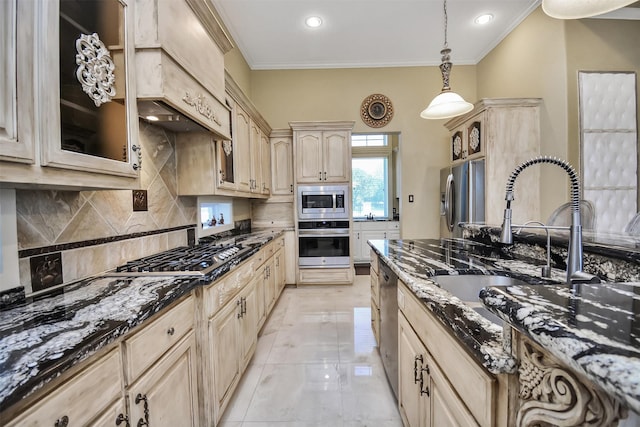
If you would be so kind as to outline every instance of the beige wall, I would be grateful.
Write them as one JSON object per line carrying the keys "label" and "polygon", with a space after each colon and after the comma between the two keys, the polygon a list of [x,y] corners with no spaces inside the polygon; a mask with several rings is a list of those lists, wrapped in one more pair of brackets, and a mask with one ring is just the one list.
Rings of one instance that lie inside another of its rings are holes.
{"label": "beige wall", "polygon": [[[506,97],[534,97],[543,99],[541,110],[541,142],[540,153],[567,159],[567,134],[566,61],[564,26],[563,22],[548,17],[538,8],[480,62],[477,67],[478,97],[483,98]],[[554,209],[568,200],[569,181],[565,172],[560,169],[545,165],[541,165],[545,172],[541,174],[540,190],[541,194],[541,218],[530,218],[530,220],[545,220]]]}
{"label": "beige wall", "polygon": [[[445,121],[430,121],[419,118],[419,114],[440,90],[442,85],[440,73],[438,67],[407,67],[400,68],[252,71],[251,76],[251,99],[261,113],[273,128],[287,128],[290,121],[333,120],[352,120],[356,122],[353,132],[372,132],[376,130],[365,125],[360,118],[359,109],[363,100],[371,94],[380,93],[389,97],[394,107],[394,117],[388,125],[377,130],[385,132],[399,132],[402,170],[402,194],[400,198],[400,210],[403,238],[439,237],[439,169],[448,164],[447,131],[443,125]],[[454,66],[451,83],[454,89],[470,100],[476,99],[475,75],[476,66]],[[414,203],[407,203],[409,193],[414,195]]]}

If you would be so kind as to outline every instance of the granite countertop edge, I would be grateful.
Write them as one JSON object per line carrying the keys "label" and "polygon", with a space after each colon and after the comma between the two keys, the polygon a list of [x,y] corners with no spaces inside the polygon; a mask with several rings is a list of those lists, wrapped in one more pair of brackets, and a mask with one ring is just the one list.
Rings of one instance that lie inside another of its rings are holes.
{"label": "granite countertop edge", "polygon": [[[511,288],[489,287],[481,291],[480,297],[487,308],[536,343],[574,371],[618,398],[640,415],[640,352],[633,348],[622,348],[618,345],[608,344],[601,337],[590,334],[579,328],[573,327],[554,318],[551,312],[540,306],[530,302],[520,301],[515,293],[521,293]],[[567,286],[555,287],[560,292],[572,292]],[[602,286],[608,286],[605,282]]]}
{"label": "granite countertop edge", "polygon": [[[253,246],[252,250],[214,270],[204,277],[165,276],[157,277],[109,277],[106,273],[64,285],[65,294],[60,299],[59,292],[32,302],[30,298],[18,307],[23,309],[7,308],[0,312],[0,319],[7,317],[0,326],[0,407],[3,412],[25,398],[30,396],[67,371],[121,338],[198,287],[210,284],[256,253],[262,247],[282,234],[286,228],[260,228],[245,234],[226,236],[223,240],[233,239],[235,243]],[[46,316],[63,317],[60,321],[52,321]],[[69,294],[77,294],[75,301],[69,303]],[[91,316],[89,320],[79,316]],[[120,311],[112,309],[119,306]],[[69,338],[62,339],[66,334]]]}
{"label": "granite countertop edge", "polygon": [[[504,349],[501,327],[490,322],[452,294],[442,289],[433,281],[413,276],[380,251],[373,243],[369,245],[379,256],[398,276],[421,302],[429,310],[462,342],[474,359],[492,374],[507,374],[516,372],[516,360]],[[473,333],[473,328],[481,328],[491,336],[482,342],[476,339]],[[459,319],[464,319],[463,323]]]}

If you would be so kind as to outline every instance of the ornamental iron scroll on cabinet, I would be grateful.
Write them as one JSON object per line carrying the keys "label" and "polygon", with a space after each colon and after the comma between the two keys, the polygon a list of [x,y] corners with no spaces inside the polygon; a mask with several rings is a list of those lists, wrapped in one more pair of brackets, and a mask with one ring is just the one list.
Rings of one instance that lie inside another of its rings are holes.
{"label": "ornamental iron scroll on cabinet", "polygon": [[83,90],[93,101],[96,107],[108,102],[116,95],[114,70],[115,66],[108,50],[100,39],[97,33],[90,34],[92,35],[82,34],[76,41],[76,63],[78,67],[76,71],[76,76],[81,85]]}
{"label": "ornamental iron scroll on cabinet", "polygon": [[521,348],[519,375],[520,391],[519,395],[520,399],[516,422],[516,426],[530,426],[551,425],[563,427],[588,425],[595,427],[616,425],[617,421],[626,417],[628,411],[619,402],[590,384],[582,381],[574,375],[566,370],[549,357],[535,349],[529,342],[523,340]]}

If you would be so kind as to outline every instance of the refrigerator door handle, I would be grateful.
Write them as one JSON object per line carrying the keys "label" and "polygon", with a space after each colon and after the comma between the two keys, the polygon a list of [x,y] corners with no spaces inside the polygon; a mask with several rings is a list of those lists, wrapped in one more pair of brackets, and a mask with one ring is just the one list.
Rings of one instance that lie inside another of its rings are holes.
{"label": "refrigerator door handle", "polygon": [[453,174],[449,174],[446,184],[445,191],[444,207],[445,217],[447,228],[450,232],[454,230],[454,217],[455,219],[454,211],[455,207],[454,202],[454,190],[455,192]]}

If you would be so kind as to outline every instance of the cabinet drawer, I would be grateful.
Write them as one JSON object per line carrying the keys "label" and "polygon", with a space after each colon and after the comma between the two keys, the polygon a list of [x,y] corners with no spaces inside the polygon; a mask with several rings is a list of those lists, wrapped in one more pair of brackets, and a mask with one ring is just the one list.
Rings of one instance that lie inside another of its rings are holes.
{"label": "cabinet drawer", "polygon": [[127,361],[126,365],[128,374],[127,379],[130,384],[142,373],[193,328],[194,316],[194,297],[189,297],[134,335],[125,341],[127,352]]}
{"label": "cabinet drawer", "polygon": [[426,308],[419,301],[405,284],[399,281],[398,293],[399,307],[445,376],[448,381],[480,425],[494,425],[494,415],[493,410],[496,397],[496,380],[473,360],[461,346],[455,337],[450,334],[436,317]]}
{"label": "cabinet drawer", "polygon": [[231,271],[222,279],[215,282],[204,289],[204,304],[205,316],[208,318],[214,315],[223,306],[229,301],[250,281],[254,274],[254,270],[257,266],[258,261],[255,255],[254,257],[240,265],[235,271]]}
{"label": "cabinet drawer", "polygon": [[30,407],[28,411],[7,424],[7,427],[20,426],[54,426],[57,421],[66,417],[70,426],[88,425],[93,418],[97,416],[116,401],[122,391],[121,370],[121,354],[117,348],[95,362],[65,383],[48,393],[46,397]]}

